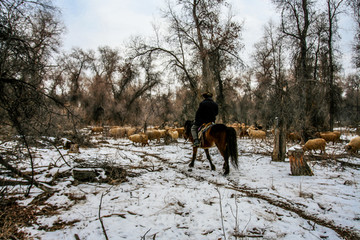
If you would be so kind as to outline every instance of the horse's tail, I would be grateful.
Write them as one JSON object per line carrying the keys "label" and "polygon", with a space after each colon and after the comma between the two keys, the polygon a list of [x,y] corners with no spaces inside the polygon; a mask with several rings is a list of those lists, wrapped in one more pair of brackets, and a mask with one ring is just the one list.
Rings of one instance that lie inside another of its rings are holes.
{"label": "horse's tail", "polygon": [[227,127],[226,130],[226,144],[227,142],[226,149],[226,153],[231,159],[231,161],[234,167],[238,168],[238,155],[237,142],[236,133],[235,129],[231,127]]}

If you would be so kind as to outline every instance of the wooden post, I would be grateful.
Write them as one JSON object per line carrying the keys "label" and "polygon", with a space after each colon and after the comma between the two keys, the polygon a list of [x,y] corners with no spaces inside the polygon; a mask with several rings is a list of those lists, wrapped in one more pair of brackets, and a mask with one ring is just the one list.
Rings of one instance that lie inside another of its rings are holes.
{"label": "wooden post", "polygon": [[291,174],[294,176],[299,176],[303,175],[312,176],[314,175],[312,171],[304,158],[304,153],[302,149],[297,149],[293,150],[289,150],[288,155],[289,155]]}

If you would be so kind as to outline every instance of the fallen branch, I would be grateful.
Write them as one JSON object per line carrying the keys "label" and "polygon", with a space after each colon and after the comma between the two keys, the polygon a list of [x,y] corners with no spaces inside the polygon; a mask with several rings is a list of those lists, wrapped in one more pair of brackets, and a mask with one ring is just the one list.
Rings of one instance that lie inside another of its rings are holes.
{"label": "fallen branch", "polygon": [[118,216],[122,218],[126,219],[126,215],[124,214],[119,214],[115,213],[113,214],[101,216],[104,218],[112,217],[113,216]]}
{"label": "fallen branch", "polygon": [[20,177],[24,178],[26,180],[31,184],[33,184],[37,187],[46,192],[50,192],[54,190],[53,189],[41,183],[36,181],[36,180],[29,176],[23,173],[19,170],[16,168],[12,166],[5,160],[0,155],[0,164],[4,166],[4,167]]}
{"label": "fallen branch", "polygon": [[343,166],[354,168],[360,168],[360,164],[353,163],[340,160],[338,159],[342,159],[347,158],[350,156],[347,154],[341,154],[339,155],[305,155],[304,158],[308,161],[318,161],[329,160],[333,160],[339,163]]}
{"label": "fallen branch", "polygon": [[314,215],[309,214],[302,208],[297,204],[292,204],[291,202],[278,199],[273,199],[272,197],[255,192],[246,190],[233,185],[225,186],[225,188],[244,193],[249,197],[253,197],[256,198],[261,199],[273,205],[292,212],[298,214],[301,218],[312,221],[317,224],[331,229],[337,233],[345,239],[360,239],[359,233],[350,228],[339,225],[335,225],[333,221],[321,218]]}
{"label": "fallen branch", "polygon": [[29,182],[15,180],[11,180],[1,179],[0,182],[0,186],[10,186],[23,185],[27,185],[28,183]]}

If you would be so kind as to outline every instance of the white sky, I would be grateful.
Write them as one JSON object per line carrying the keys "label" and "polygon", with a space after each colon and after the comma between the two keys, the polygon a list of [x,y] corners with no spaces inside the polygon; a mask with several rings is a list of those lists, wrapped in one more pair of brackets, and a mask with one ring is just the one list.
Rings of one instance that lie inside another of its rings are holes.
{"label": "white sky", "polygon": [[[164,8],[165,0],[55,0],[55,5],[61,8],[63,18],[67,31],[63,38],[63,47],[67,50],[73,47],[79,47],[83,49],[95,49],[100,46],[120,47],[133,36],[139,35],[144,36],[149,36],[153,34],[152,22],[162,22],[160,8]],[[243,41],[245,49],[241,57],[248,62],[249,56],[253,50],[253,46],[263,35],[263,27],[269,20],[278,21],[279,15],[271,1],[272,0],[231,0],[232,8],[233,11],[240,21],[244,21]],[[342,38],[340,45],[343,53],[342,60],[343,65],[347,72],[352,71],[351,58],[351,44],[354,36],[353,25],[349,23],[349,16],[344,15],[340,21],[341,29],[340,34]]]}

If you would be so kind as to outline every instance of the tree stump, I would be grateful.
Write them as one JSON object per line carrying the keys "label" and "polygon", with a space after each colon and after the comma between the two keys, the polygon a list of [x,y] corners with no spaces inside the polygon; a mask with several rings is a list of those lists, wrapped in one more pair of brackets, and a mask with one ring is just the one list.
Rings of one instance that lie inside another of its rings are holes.
{"label": "tree stump", "polygon": [[288,154],[289,154],[290,165],[291,173],[294,176],[299,176],[303,175],[312,176],[314,175],[312,171],[304,158],[304,153],[302,149],[296,149],[294,150],[289,150]]}

